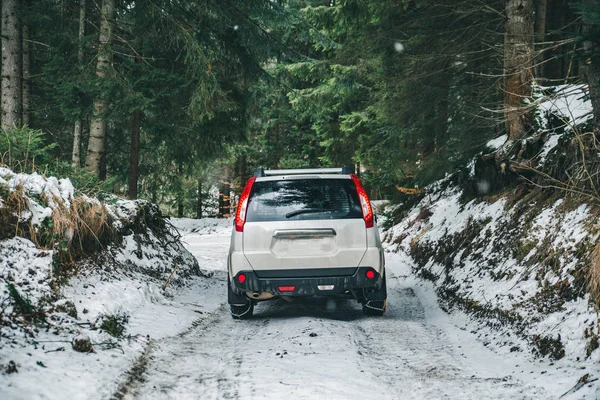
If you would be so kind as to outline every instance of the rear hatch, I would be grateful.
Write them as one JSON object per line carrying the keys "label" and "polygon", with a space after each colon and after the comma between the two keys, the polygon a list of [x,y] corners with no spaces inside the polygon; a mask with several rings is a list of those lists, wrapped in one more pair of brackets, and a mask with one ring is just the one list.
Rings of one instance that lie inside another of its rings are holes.
{"label": "rear hatch", "polygon": [[243,232],[243,251],[247,259],[259,277],[283,277],[287,275],[285,271],[313,269],[313,272],[307,270],[305,276],[326,275],[352,275],[359,264],[367,248],[366,229],[357,192],[353,181],[348,177],[293,176],[288,178],[275,177],[258,179],[253,185],[248,204],[246,220]]}

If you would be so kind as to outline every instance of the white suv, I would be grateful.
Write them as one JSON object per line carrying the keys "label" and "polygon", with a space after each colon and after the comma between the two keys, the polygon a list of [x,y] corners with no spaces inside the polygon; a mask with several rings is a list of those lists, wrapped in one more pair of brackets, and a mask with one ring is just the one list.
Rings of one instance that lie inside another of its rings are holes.
{"label": "white suv", "polygon": [[383,315],[387,299],[384,254],[370,201],[358,177],[354,175],[352,167],[339,168],[286,170],[265,170],[259,167],[243,189],[237,209],[228,258],[228,300],[233,319],[251,318],[255,302],[279,297],[302,296],[324,296],[353,298],[362,303],[364,312],[369,315]]}

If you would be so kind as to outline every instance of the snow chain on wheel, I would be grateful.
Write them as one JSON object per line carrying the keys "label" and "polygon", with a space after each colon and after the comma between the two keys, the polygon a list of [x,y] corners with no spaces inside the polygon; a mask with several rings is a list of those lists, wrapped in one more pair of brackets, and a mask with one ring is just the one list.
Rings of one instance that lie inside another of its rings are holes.
{"label": "snow chain on wheel", "polygon": [[386,309],[386,300],[370,300],[372,301],[367,301],[363,306],[363,313],[367,315],[376,316],[382,316],[384,313]]}
{"label": "snow chain on wheel", "polygon": [[249,304],[237,306],[239,305],[230,305],[230,312],[233,319],[248,319],[252,317],[253,313],[254,306],[251,302],[247,303]]}

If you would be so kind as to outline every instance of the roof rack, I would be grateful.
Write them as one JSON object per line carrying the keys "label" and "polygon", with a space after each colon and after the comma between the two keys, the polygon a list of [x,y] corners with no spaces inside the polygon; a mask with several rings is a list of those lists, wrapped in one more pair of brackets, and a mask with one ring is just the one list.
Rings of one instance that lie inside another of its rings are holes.
{"label": "roof rack", "polygon": [[255,177],[260,177],[280,175],[293,175],[316,174],[354,174],[354,167],[350,165],[345,165],[340,168],[325,168],[303,169],[282,169],[266,170],[262,167],[256,168],[253,175]]}

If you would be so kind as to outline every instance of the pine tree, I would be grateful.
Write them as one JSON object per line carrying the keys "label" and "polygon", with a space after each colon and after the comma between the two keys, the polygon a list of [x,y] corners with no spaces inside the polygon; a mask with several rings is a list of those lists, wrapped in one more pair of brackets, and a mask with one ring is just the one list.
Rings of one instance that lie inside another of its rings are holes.
{"label": "pine tree", "polygon": [[584,0],[582,9],[583,21],[583,35],[584,37],[583,48],[585,60],[585,67],[584,71],[588,86],[593,109],[594,125],[594,129],[597,136],[600,136],[600,36],[599,32],[600,24],[600,0]]}
{"label": "pine tree", "polygon": [[17,0],[4,0],[2,3],[2,26],[1,30],[2,54],[2,70],[1,103],[2,110],[1,121],[1,126],[3,130],[9,130],[21,127],[22,123],[23,98],[22,97],[22,58],[21,23],[18,4]]}
{"label": "pine tree", "polygon": [[[104,93],[100,93],[94,102],[94,114],[90,124],[90,136],[88,144],[86,160],[86,168],[95,174],[101,175],[101,164],[105,149],[105,144],[107,124],[105,117],[108,105],[108,100]],[[111,42],[114,34],[113,29],[116,13],[115,0],[102,0],[102,6],[98,52],[96,67],[96,74],[101,84],[110,79],[112,75],[112,65],[113,55],[111,46]]]}
{"label": "pine tree", "polygon": [[[87,9],[87,0],[80,0],[79,9],[79,15],[78,44],[77,59],[80,69],[84,60],[84,47],[83,43],[85,36],[85,30]],[[81,147],[82,125],[82,118],[79,116],[75,118],[73,133],[73,143],[72,158],[71,162],[73,167],[80,167],[81,163]]]}
{"label": "pine tree", "polygon": [[533,28],[533,0],[507,0],[506,5],[506,31],[504,47],[504,103],[505,117],[509,138],[513,140],[521,139],[531,132],[531,118],[524,102],[531,97],[533,72],[533,43],[534,39]]}
{"label": "pine tree", "polygon": [[22,52],[22,121],[23,125],[30,125],[31,105],[31,90],[32,86],[31,79],[31,55],[30,22],[25,18],[28,13],[31,4],[30,0],[25,0],[22,4],[23,8],[21,21],[22,35],[21,39],[23,44],[21,46]]}

